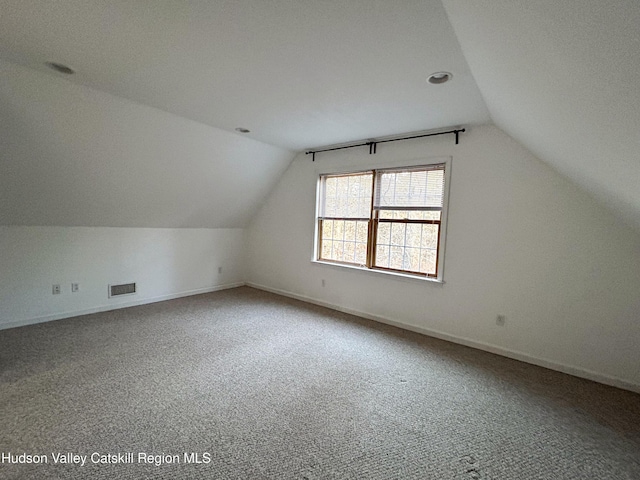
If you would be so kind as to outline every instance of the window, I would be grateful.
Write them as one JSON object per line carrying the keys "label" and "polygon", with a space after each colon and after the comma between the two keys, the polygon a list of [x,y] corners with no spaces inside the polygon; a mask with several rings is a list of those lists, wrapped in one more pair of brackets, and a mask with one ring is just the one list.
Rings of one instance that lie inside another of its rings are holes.
{"label": "window", "polygon": [[316,260],[356,266],[369,269],[393,272],[440,279],[444,236],[443,222],[446,209],[445,169],[446,163],[413,167],[372,170],[343,174],[320,175],[318,204]]}

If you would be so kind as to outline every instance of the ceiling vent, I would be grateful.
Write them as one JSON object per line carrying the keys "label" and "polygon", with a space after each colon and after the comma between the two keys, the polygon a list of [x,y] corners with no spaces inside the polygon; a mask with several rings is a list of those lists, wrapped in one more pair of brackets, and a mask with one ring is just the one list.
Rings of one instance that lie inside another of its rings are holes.
{"label": "ceiling vent", "polygon": [[129,295],[135,294],[137,290],[136,283],[130,283],[115,285],[109,285],[108,293],[109,298],[118,296]]}

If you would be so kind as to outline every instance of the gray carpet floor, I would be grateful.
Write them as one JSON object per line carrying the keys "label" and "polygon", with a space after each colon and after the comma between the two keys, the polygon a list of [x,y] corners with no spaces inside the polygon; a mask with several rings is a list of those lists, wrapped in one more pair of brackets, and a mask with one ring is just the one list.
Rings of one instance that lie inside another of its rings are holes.
{"label": "gray carpet floor", "polygon": [[[48,464],[0,463],[0,478],[113,479],[206,479],[640,479],[640,399],[639,395],[249,288],[241,288],[8,330],[0,331],[0,454],[44,456]],[[62,451],[88,456],[85,465],[54,463],[54,456]],[[108,460],[104,455],[133,452],[134,463],[93,463],[91,459]],[[187,463],[184,454],[198,453],[199,463]]]}

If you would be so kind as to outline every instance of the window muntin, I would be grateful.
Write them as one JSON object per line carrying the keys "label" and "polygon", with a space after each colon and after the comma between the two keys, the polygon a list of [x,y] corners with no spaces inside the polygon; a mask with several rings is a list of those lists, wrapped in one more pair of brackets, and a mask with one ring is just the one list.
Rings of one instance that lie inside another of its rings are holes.
{"label": "window muntin", "polygon": [[439,273],[439,259],[441,255],[442,221],[445,196],[445,163],[415,167],[394,169],[385,169],[338,175],[320,175],[317,260],[349,264],[379,270],[385,270],[437,278]]}

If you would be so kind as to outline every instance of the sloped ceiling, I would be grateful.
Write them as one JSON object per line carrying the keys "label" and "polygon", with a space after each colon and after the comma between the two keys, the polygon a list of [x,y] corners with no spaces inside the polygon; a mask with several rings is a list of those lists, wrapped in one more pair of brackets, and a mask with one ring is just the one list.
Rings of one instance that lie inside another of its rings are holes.
{"label": "sloped ceiling", "polygon": [[[640,72],[640,3],[635,0],[598,1],[594,0],[403,0],[397,3],[386,0],[219,0],[207,2],[183,0],[0,0],[0,224],[223,227],[244,226],[298,149],[449,126],[495,123],[549,164],[591,192],[640,229],[640,89],[637,82]],[[427,75],[441,70],[453,72],[453,81],[437,87],[426,83]],[[44,64],[51,61],[66,64],[77,70],[71,77],[52,72]],[[246,127],[252,132],[241,137],[234,128]]]}
{"label": "sloped ceiling", "polygon": [[0,225],[48,225],[67,226],[232,228],[245,226],[293,158],[293,152],[239,136],[190,120],[0,60]]}
{"label": "sloped ceiling", "polygon": [[640,229],[640,2],[636,0],[575,0],[444,0],[443,2],[462,49],[495,123],[545,161],[586,189],[624,217],[630,224]]}
{"label": "sloped ceiling", "polygon": [[[400,5],[386,0],[226,0],[204,1],[178,0],[0,0],[0,224],[159,227],[244,227],[293,157],[295,149],[456,125],[489,122],[489,116],[439,0],[403,0]],[[425,82],[429,74],[442,70],[453,72],[453,81],[436,87]],[[67,77],[46,67],[47,61],[65,64],[77,71]],[[252,131],[242,137],[234,128],[246,127]]]}
{"label": "sloped ceiling", "polygon": [[[44,63],[50,61],[67,64],[78,72],[67,79],[231,132],[238,126],[252,130],[248,137],[293,150],[366,138],[456,125],[487,122],[490,118],[439,0],[267,0],[226,0],[204,1],[180,0],[0,0],[0,58],[45,71]],[[429,74],[442,70],[454,73],[453,82],[435,87],[425,82]]]}

